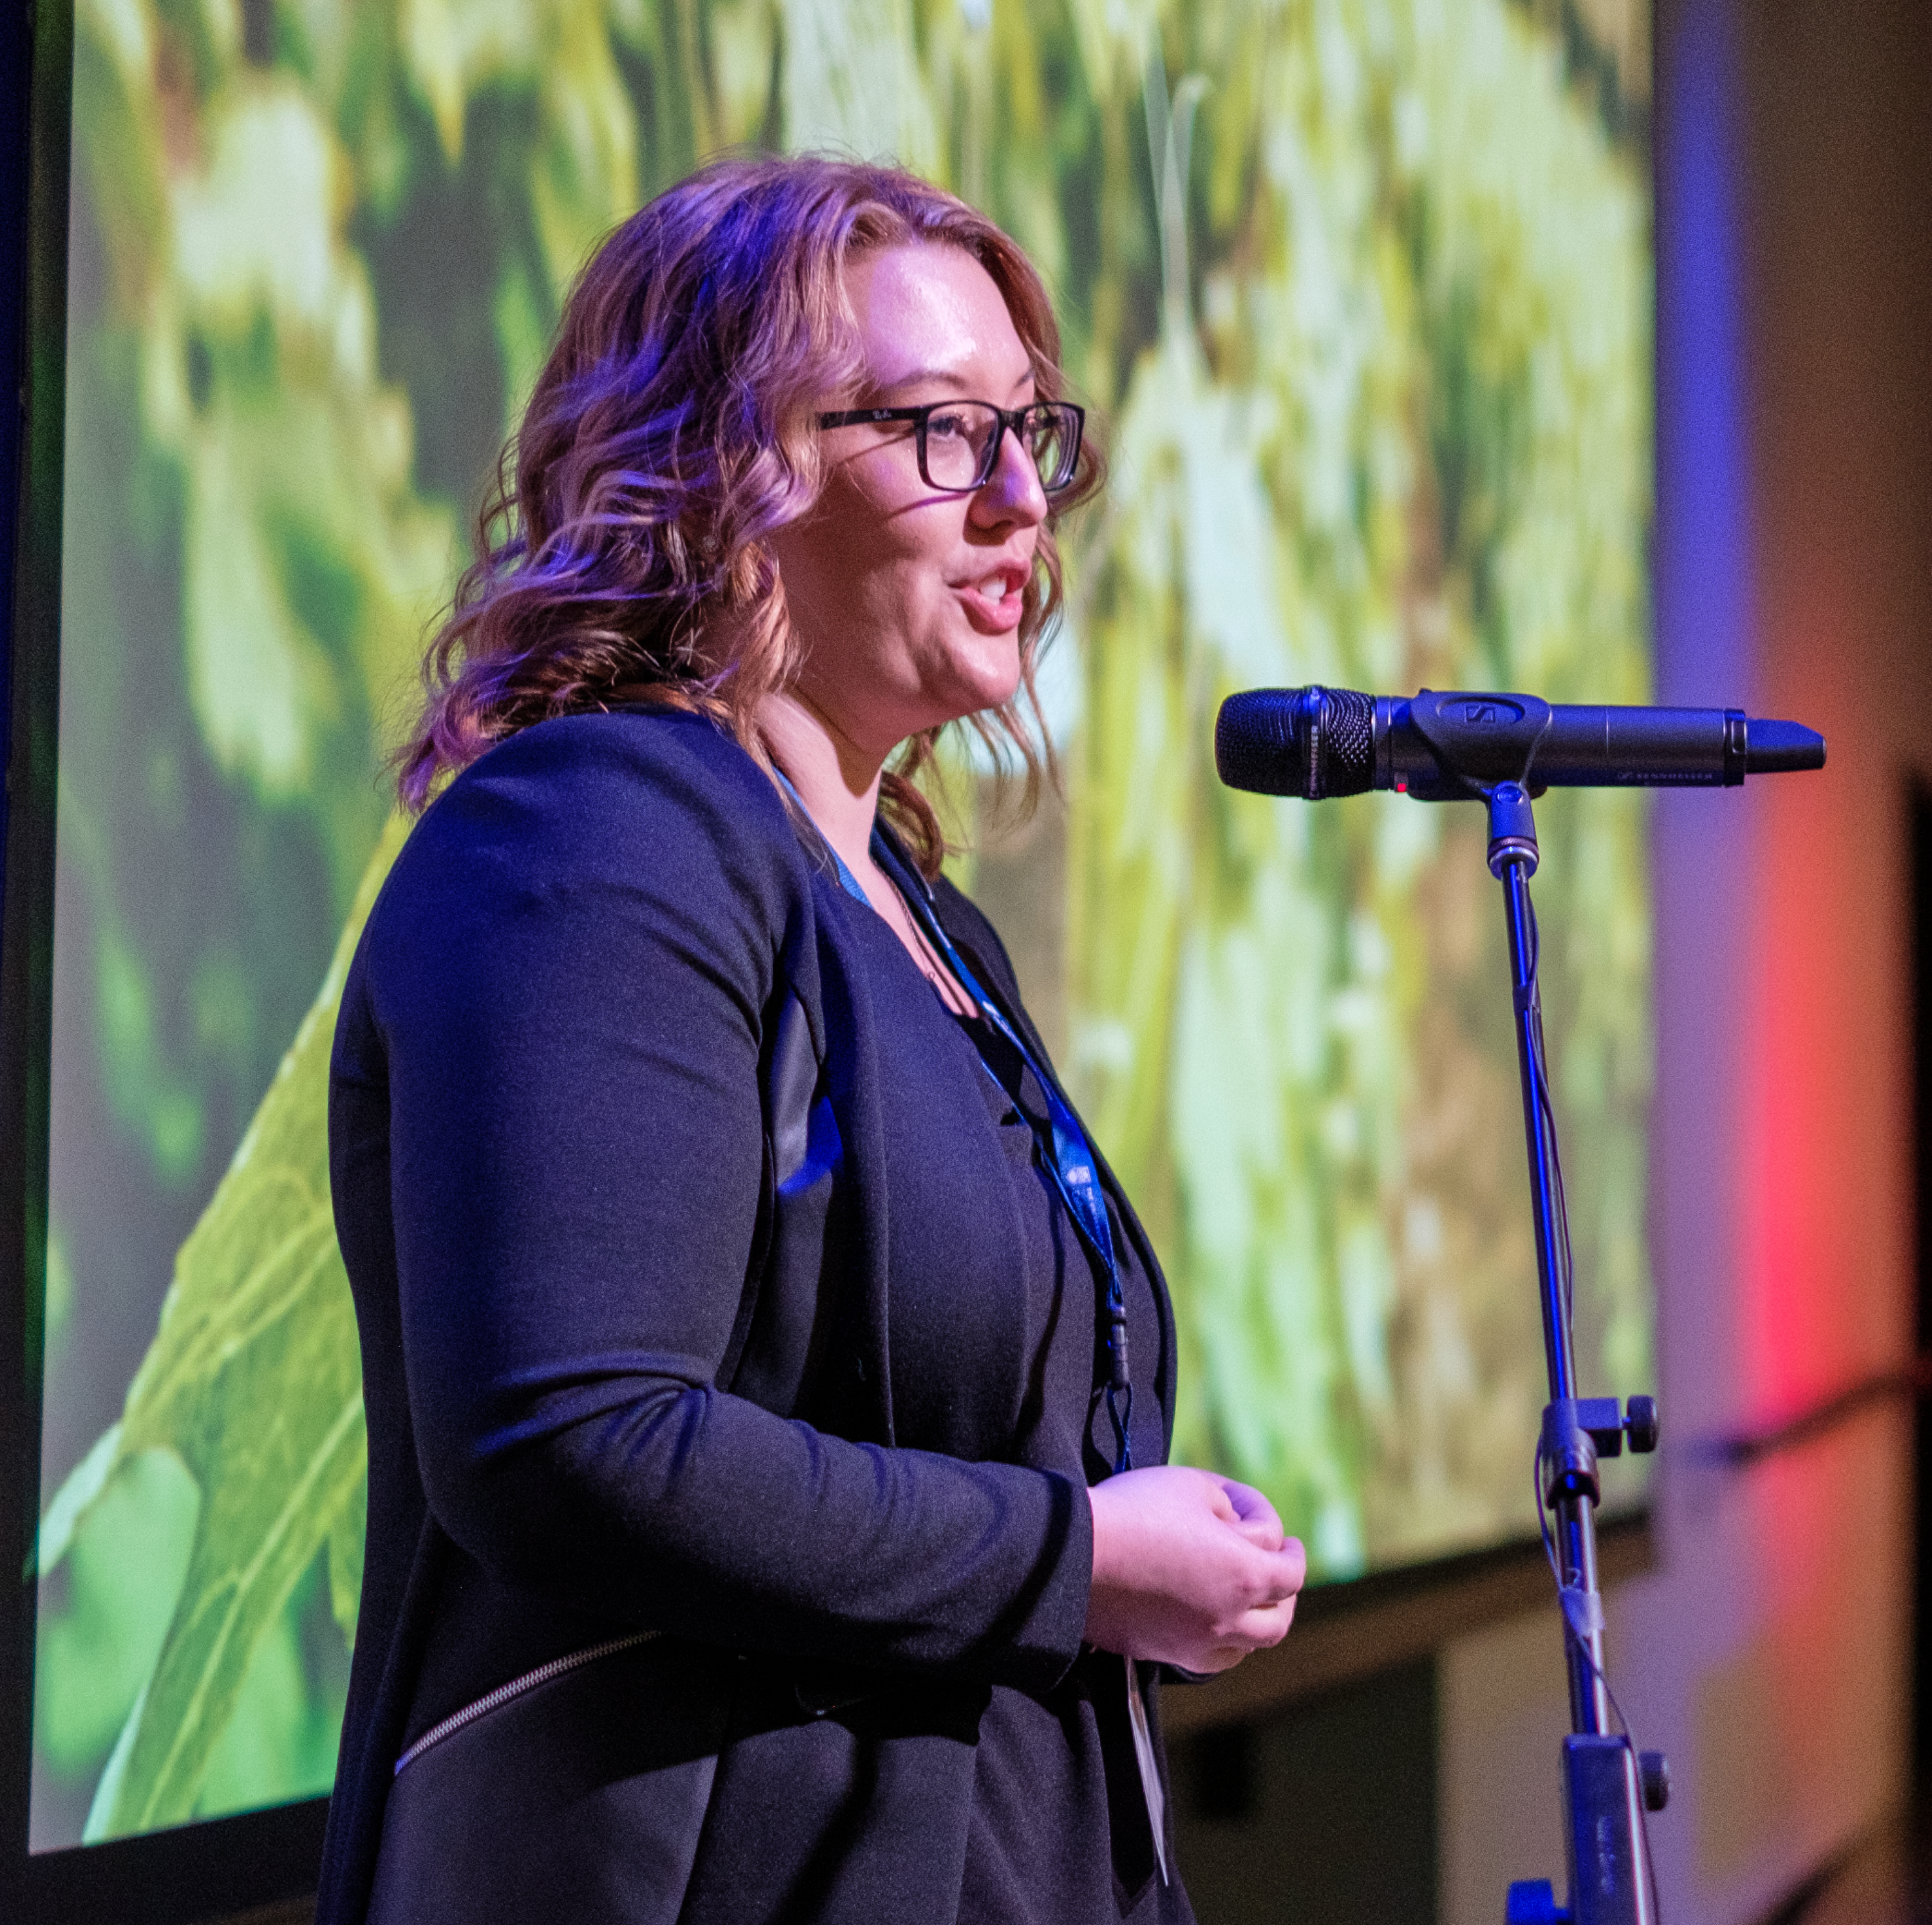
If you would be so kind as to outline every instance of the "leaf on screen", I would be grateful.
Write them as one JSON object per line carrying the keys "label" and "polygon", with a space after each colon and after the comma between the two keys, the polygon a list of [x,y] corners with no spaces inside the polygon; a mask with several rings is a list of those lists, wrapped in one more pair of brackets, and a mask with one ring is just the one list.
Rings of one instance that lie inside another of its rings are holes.
{"label": "leaf on screen", "polygon": [[[339,1621],[351,1618],[359,1575],[366,1447],[354,1310],[334,1238],[327,1171],[327,1070],[336,1009],[361,926],[407,829],[400,817],[391,821],[370,863],[325,981],[211,1202],[180,1253],[155,1339],[132,1385],[102,1491],[138,1452],[168,1448],[186,1463],[204,1494],[186,1577],[154,1669],[129,1717],[91,1821],[102,1837],[151,1830],[188,1819],[263,1636],[276,1625],[302,1577],[326,1551],[332,1604]],[[78,1526],[87,1505],[68,1505]]]}

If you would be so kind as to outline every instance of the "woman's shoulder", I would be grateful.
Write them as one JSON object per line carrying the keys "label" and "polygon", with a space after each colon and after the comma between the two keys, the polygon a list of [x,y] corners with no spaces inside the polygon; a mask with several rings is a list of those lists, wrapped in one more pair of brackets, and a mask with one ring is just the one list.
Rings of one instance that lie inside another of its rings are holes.
{"label": "woman's shoulder", "polygon": [[[788,857],[797,843],[775,786],[748,752],[720,726],[705,717],[677,710],[633,708],[560,716],[518,730],[459,773],[427,811],[412,841],[447,839],[488,845],[499,837],[538,834],[570,847],[619,850],[640,860],[670,854],[693,837]],[[641,829],[649,835],[642,844],[633,840]]]}
{"label": "woman's shoulder", "polygon": [[458,774],[423,815],[397,860],[374,919],[392,922],[406,911],[454,919],[455,925],[581,892],[680,902],[700,915],[730,904],[773,928],[791,921],[809,897],[809,874],[789,817],[768,776],[731,735],[706,718],[676,711],[634,709],[560,716],[517,731]]}
{"label": "woman's shoulder", "polygon": [[621,815],[665,810],[705,815],[726,811],[734,822],[777,829],[786,821],[774,787],[752,757],[723,727],[706,717],[678,709],[634,708],[561,715],[517,730],[460,772],[427,813],[424,820],[496,812],[506,801],[539,809],[548,802],[556,813],[594,799]]}

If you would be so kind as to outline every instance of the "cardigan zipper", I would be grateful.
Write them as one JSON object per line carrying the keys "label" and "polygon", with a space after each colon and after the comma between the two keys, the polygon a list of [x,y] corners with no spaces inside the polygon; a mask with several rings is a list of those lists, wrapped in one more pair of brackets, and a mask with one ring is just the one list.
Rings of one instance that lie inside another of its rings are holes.
{"label": "cardigan zipper", "polygon": [[435,1724],[400,1755],[392,1771],[396,1776],[424,1753],[489,1713],[541,1686],[583,1666],[656,1639],[660,1632],[644,1629],[548,1662],[497,1688]]}

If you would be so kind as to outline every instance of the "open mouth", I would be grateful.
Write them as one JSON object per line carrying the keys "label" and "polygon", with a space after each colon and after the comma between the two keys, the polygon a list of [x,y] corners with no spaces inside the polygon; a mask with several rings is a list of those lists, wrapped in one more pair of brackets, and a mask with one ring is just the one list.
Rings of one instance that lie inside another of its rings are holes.
{"label": "open mouth", "polygon": [[1004,626],[1018,620],[1021,611],[1023,592],[1032,571],[1020,563],[1007,563],[959,584],[959,593],[973,607]]}

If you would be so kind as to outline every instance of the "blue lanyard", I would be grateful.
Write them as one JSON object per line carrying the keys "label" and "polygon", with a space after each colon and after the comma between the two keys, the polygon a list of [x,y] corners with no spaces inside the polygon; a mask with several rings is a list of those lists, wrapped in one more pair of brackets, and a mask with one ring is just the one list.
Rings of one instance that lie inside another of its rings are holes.
{"label": "blue lanyard", "polygon": [[[1116,1472],[1132,1469],[1130,1432],[1133,1394],[1129,1373],[1125,1299],[1105,1199],[1091,1146],[1078,1120],[1051,1076],[995,999],[984,989],[938,921],[924,878],[911,875],[875,828],[872,836],[871,855],[894,883],[918,926],[981,1013],[1020,1058],[1045,1095],[1049,1123],[1045,1131],[1028,1118],[1041,1157],[1068,1211],[1105,1278],[1109,1372],[1105,1398],[1117,1442]],[[871,908],[870,899],[821,830],[817,836],[846,893]],[[803,800],[782,771],[775,771],[809,822]],[[997,1085],[998,1079],[982,1057],[982,1066]]]}

